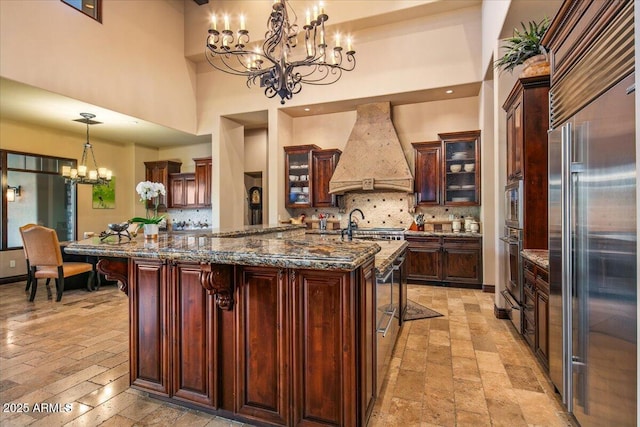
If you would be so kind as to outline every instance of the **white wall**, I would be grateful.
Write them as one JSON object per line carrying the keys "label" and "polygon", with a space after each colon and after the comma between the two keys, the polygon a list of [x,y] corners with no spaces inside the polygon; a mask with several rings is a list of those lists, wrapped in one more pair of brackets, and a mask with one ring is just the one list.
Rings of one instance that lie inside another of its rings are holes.
{"label": "white wall", "polygon": [[45,0],[24,1],[0,1],[0,76],[7,78],[179,130],[194,133],[196,126],[195,94],[196,90],[195,65],[184,57],[184,2],[180,0],[142,1],[102,1],[104,25],[59,1]]}

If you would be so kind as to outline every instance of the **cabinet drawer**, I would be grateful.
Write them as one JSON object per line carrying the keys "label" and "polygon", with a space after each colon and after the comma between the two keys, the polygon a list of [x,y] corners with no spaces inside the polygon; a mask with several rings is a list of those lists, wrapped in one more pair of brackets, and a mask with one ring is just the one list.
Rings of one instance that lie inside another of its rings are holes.
{"label": "cabinet drawer", "polygon": [[481,238],[467,238],[443,237],[443,246],[446,248],[451,248],[474,249],[481,249]]}
{"label": "cabinet drawer", "polygon": [[536,279],[536,287],[537,291],[547,295],[548,297],[550,288],[549,285],[548,280],[544,280],[545,277],[541,274],[540,275],[540,271],[537,273],[539,273]]}
{"label": "cabinet drawer", "polygon": [[441,247],[442,237],[406,237],[406,241],[409,243],[409,247]]}
{"label": "cabinet drawer", "polygon": [[523,258],[523,268],[525,273],[525,275],[528,271],[532,276],[535,275],[534,269],[535,271],[535,267],[534,263],[525,258]]}

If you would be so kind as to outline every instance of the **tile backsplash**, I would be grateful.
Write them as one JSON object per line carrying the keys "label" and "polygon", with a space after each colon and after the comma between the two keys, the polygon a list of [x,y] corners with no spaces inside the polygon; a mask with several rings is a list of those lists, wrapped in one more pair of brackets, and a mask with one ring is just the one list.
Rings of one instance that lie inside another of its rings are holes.
{"label": "tile backsplash", "polygon": [[211,209],[167,209],[167,223],[169,228],[174,224],[183,223],[192,225],[188,228],[211,228],[212,218],[212,213]]}
{"label": "tile backsplash", "polygon": [[440,206],[428,207],[417,207],[415,212],[411,212],[413,200],[412,195],[396,192],[361,192],[359,193],[348,193],[344,195],[346,213],[340,213],[337,208],[323,208],[295,209],[290,211],[293,216],[299,216],[302,212],[308,217],[317,216],[322,213],[328,213],[331,218],[337,218],[341,220],[341,227],[347,227],[348,212],[355,208],[361,209],[366,217],[363,221],[358,214],[354,215],[361,227],[397,227],[408,228],[418,213],[423,213],[425,222],[436,221],[448,221],[451,214],[459,218],[473,217],[478,220],[481,208],[477,206],[451,207]]}

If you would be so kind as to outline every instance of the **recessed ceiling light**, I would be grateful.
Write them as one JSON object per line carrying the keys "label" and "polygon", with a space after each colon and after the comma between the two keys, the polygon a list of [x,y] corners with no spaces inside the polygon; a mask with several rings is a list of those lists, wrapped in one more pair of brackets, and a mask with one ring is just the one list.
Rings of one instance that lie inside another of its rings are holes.
{"label": "recessed ceiling light", "polygon": [[307,107],[305,108],[304,109],[305,112],[309,112],[310,110],[311,109]]}
{"label": "recessed ceiling light", "polygon": [[446,93],[447,94],[452,94],[454,91],[452,89],[446,90],[445,94]]}

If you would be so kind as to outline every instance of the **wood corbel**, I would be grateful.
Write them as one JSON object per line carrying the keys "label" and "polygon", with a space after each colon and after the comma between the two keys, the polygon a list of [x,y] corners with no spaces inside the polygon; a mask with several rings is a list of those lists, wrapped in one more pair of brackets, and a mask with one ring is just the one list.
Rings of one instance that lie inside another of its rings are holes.
{"label": "wood corbel", "polygon": [[118,283],[119,290],[128,295],[128,260],[120,258],[101,258],[96,265],[97,270],[104,275],[109,280],[116,280]]}
{"label": "wood corbel", "polygon": [[201,266],[200,281],[203,288],[207,291],[209,295],[213,295],[219,308],[230,311],[233,306],[233,296],[232,283],[230,269],[226,266],[224,266],[203,262],[199,265]]}

